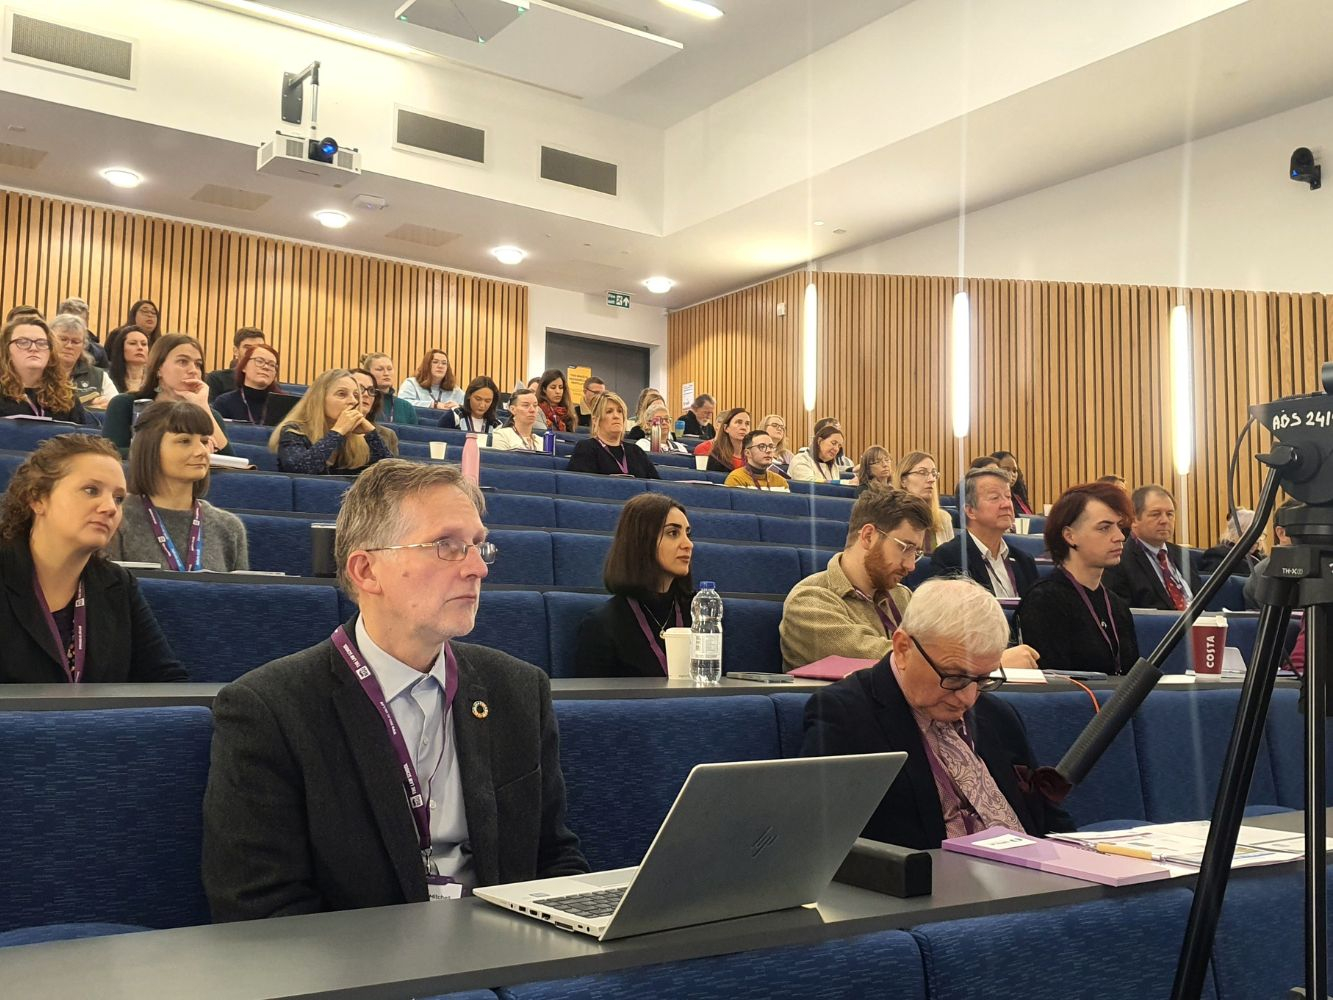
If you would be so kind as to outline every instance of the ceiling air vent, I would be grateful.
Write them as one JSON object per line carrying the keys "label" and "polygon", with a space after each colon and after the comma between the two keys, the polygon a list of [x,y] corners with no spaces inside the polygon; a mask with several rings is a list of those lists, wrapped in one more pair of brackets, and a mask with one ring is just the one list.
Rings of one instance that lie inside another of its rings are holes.
{"label": "ceiling air vent", "polygon": [[411,151],[432,153],[477,163],[485,163],[486,134],[485,130],[399,107],[396,112],[395,146]]}
{"label": "ceiling air vent", "polygon": [[99,34],[13,11],[6,11],[5,58],[132,88],[135,82],[134,42],[129,39]]}
{"label": "ceiling air vent", "polygon": [[459,238],[461,234],[455,233],[417,224],[405,223],[384,234],[388,238],[403,241],[429,247],[439,247]]}
{"label": "ceiling air vent", "polygon": [[0,143],[0,166],[12,167],[22,169],[35,169],[48,155],[47,151],[9,144]]}
{"label": "ceiling air vent", "polygon": [[243,211],[255,211],[271,200],[271,195],[212,184],[206,184],[190,197],[195,201]]}
{"label": "ceiling air vent", "polygon": [[617,192],[617,165],[549,147],[544,145],[541,149],[541,165],[540,174],[542,178],[614,196]]}

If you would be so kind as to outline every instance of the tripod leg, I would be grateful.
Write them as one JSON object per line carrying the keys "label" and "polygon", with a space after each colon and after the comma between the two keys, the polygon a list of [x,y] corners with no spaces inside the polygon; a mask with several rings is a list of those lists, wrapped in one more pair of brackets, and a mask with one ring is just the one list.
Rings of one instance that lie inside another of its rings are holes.
{"label": "tripod leg", "polygon": [[1172,992],[1173,1000],[1194,1000],[1201,996],[1255,762],[1264,737],[1264,725],[1276,673],[1281,658],[1290,609],[1266,604],[1260,612],[1254,653],[1242,689],[1239,707],[1220,779],[1202,866],[1199,873]]}
{"label": "tripod leg", "polygon": [[1305,667],[1306,705],[1305,871],[1306,885],[1305,901],[1306,997],[1327,997],[1327,949],[1325,939],[1326,914],[1325,843],[1326,827],[1325,804],[1326,668],[1329,662],[1327,644],[1333,638],[1331,612],[1325,605],[1306,609],[1305,616],[1307,658]]}

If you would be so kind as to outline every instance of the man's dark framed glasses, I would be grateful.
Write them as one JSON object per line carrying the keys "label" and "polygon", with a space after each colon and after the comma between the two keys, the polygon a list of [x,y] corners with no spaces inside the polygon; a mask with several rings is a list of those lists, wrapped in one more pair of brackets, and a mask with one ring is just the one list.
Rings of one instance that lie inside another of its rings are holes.
{"label": "man's dark framed glasses", "polygon": [[914,646],[939,677],[940,686],[946,690],[961,691],[974,683],[980,692],[994,691],[1004,684],[1006,679],[1003,668],[999,668],[999,676],[990,675],[974,676],[969,674],[945,672],[930,656],[914,636],[909,636]]}

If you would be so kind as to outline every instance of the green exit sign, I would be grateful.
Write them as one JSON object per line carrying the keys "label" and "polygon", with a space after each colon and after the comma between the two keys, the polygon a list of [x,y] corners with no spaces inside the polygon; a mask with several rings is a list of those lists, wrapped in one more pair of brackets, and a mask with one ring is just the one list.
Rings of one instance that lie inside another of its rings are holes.
{"label": "green exit sign", "polygon": [[630,306],[630,294],[617,291],[607,291],[606,301],[608,306],[628,309]]}

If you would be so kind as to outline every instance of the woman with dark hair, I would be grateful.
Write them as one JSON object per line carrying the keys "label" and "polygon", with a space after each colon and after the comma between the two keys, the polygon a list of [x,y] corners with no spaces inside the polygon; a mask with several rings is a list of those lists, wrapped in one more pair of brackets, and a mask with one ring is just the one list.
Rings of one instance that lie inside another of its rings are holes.
{"label": "woman with dark hair", "polygon": [[150,300],[142,299],[132,304],[125,326],[137,326],[148,338],[150,348],[156,342],[160,335],[162,327],[160,312],[156,304]]}
{"label": "woman with dark hair", "polygon": [[787,474],[793,481],[810,482],[841,482],[844,473],[853,469],[852,461],[844,455],[844,437],[839,425],[830,421],[814,433],[810,447],[797,454],[789,465]]}
{"label": "woman with dark hair", "polygon": [[400,452],[398,435],[392,428],[384,425],[378,418],[382,411],[381,402],[381,395],[377,387],[375,375],[364,368],[349,369],[353,379],[357,383],[360,390],[360,412],[375,426],[389,453],[394,456],[398,456]]}
{"label": "woman with dark hair", "polygon": [[276,348],[266,343],[258,342],[245,347],[238,358],[234,371],[235,389],[221,394],[212,401],[213,409],[228,420],[253,424],[263,424],[267,402],[271,394],[284,395],[279,383],[279,355]]}
{"label": "woman with dark hair", "polygon": [[451,411],[464,403],[464,392],[457,388],[455,372],[444,350],[433,349],[424,356],[415,375],[404,380],[398,391],[398,398],[417,406]]}
{"label": "woman with dark hair", "polygon": [[1099,671],[1110,675],[1127,672],[1139,657],[1133,618],[1129,606],[1102,581],[1106,569],[1119,565],[1134,513],[1129,498],[1120,487],[1107,483],[1092,483],[1072,487],[1057,500],[1046,519],[1044,540],[1057,569],[1053,575],[1034,584],[1023,598],[1015,617],[1015,627],[1021,634],[1021,640],[1038,651],[1042,669]]}
{"label": "woman with dark hair", "polygon": [[568,471],[607,475],[630,475],[638,478],[661,479],[656,466],[643,450],[625,440],[626,407],[623,399],[613,392],[606,391],[599,396],[592,408],[591,436],[577,444],[567,466]]}
{"label": "woman with dark hair", "polygon": [[147,360],[151,345],[147,334],[141,328],[132,325],[119,328],[109,335],[106,347],[108,358],[108,371],[117,391],[131,393],[139,391],[146,380]]}
{"label": "woman with dark hair", "polygon": [[693,591],[691,565],[693,545],[689,520],[682,504],[663,494],[642,493],[625,502],[604,568],[604,586],[613,597],[582,620],[578,632],[575,676],[592,677],[625,676],[666,677],[665,629],[689,626]]}
{"label": "woman with dark hair", "polygon": [[247,536],[243,524],[235,515],[212,506],[204,500],[210,481],[209,457],[212,422],[204,411],[188,402],[154,402],[141,413],[130,448],[128,490],[121,527],[106,550],[115,560],[157,563],[164,569],[179,572],[209,571],[226,573],[249,569]]}
{"label": "woman with dark hair", "polygon": [[871,484],[893,489],[894,465],[892,455],[882,446],[872,444],[863,454],[856,468],[857,476],[856,496],[860,496]]}
{"label": "woman with dark hair", "polygon": [[222,418],[209,404],[209,389],[204,380],[204,357],[202,347],[196,339],[188,335],[176,333],[163,336],[152,346],[147,360],[144,384],[137,392],[119,394],[113,398],[107,408],[102,434],[122,449],[129,449],[136,415],[154,401],[186,402],[197,406],[211,418],[214,427],[211,439],[215,452],[232,455],[227,437],[221,426]]}
{"label": "woman with dark hair", "polygon": [[574,430],[574,419],[564,402],[566,393],[564,374],[558,369],[549,369],[541,376],[538,387],[538,402],[547,428],[561,432],[569,432]]}
{"label": "woman with dark hair", "polygon": [[1001,468],[1011,476],[1011,491],[1016,513],[1026,516],[1033,514],[1024,473],[1017,463],[1016,457],[1013,453],[1006,450],[999,450],[992,453],[992,457],[996,460]]}
{"label": "woman with dark hair", "polygon": [[463,396],[461,407],[451,409],[441,418],[439,426],[476,433],[489,434],[500,426],[497,414],[499,394],[498,388],[492,379],[486,376],[480,376],[469,383]]}
{"label": "woman with dark hair", "polygon": [[724,412],[717,425],[714,439],[697,446],[694,452],[696,456],[706,454],[708,458],[705,470],[728,474],[743,466],[743,443],[751,428],[751,415],[742,406]]}
{"label": "woman with dark hair", "polygon": [[0,669],[1,683],[58,683],[181,681],[187,677],[161,632],[132,574],[108,561],[99,553],[111,542],[121,522],[126,486],[118,452],[106,439],[86,434],[57,435],[42,442],[15,472],[0,504],[0,634],[6,638]]}
{"label": "woman with dark hair", "polygon": [[64,377],[55,348],[55,341],[45,321],[33,314],[21,314],[5,324],[0,334],[0,417],[27,415],[80,424],[87,423],[85,412],[75,395],[72,384]]}

